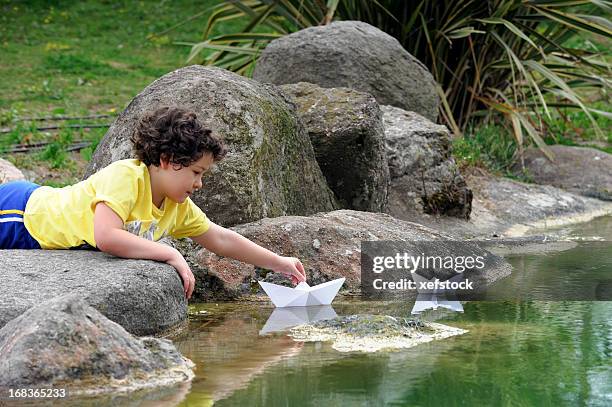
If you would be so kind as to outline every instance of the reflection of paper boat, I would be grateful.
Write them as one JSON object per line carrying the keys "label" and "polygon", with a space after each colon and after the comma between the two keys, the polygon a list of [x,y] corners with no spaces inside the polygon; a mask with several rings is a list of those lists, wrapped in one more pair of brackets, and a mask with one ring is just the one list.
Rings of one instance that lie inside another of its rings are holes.
{"label": "reflection of paper boat", "polygon": [[[436,310],[439,307],[446,308],[458,312],[464,312],[462,305],[459,301],[446,300],[445,293],[453,294],[454,290],[436,289],[422,289],[420,284],[436,280],[434,276],[432,279],[427,279],[416,273],[412,273],[412,279],[417,285],[418,295],[412,310],[411,309],[411,314],[419,314],[428,309]],[[462,281],[464,277],[461,273],[448,280],[452,282],[458,282]]]}
{"label": "reflection of paper boat", "polygon": [[311,287],[305,282],[300,283],[294,288],[259,281],[259,283],[276,307],[308,306],[311,305],[330,305],[340,288],[344,282],[346,278],[341,278]]}
{"label": "reflection of paper boat", "polygon": [[282,331],[294,326],[306,323],[335,318],[337,315],[331,305],[315,305],[317,306],[297,307],[291,307],[275,308],[263,327],[259,332],[260,336],[271,332]]}
{"label": "reflection of paper boat", "polygon": [[417,298],[413,307],[411,314],[419,314],[428,309],[433,309],[435,310],[439,307],[446,308],[455,311],[460,312],[464,312],[462,305],[459,301],[451,301],[446,299],[444,295],[428,294],[418,294]]}

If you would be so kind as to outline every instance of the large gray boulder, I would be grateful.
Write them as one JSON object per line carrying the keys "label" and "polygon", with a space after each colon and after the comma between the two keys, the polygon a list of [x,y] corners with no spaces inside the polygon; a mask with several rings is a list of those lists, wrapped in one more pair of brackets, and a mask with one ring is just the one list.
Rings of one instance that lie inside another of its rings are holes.
{"label": "large gray boulder", "polygon": [[136,96],[111,126],[96,150],[84,177],[86,177],[114,161],[132,157],[130,138],[141,115],[165,105],[175,105],[194,110],[199,120],[228,143],[229,153],[204,179],[204,188],[194,194],[192,200],[214,220],[228,226],[263,218],[292,214],[303,215],[335,209],[335,200],[318,166],[307,132],[297,118],[292,107],[276,87],[259,83],[223,69],[194,65],[171,72],[156,80]]}
{"label": "large gray boulder", "polygon": [[[524,163],[527,174],[535,183],[551,185],[583,195],[609,201],[612,201],[612,155],[593,148],[558,145],[548,146],[554,156],[553,163],[537,148],[528,148],[524,153]],[[518,174],[522,172],[521,164],[517,163],[513,168],[514,172]]]}
{"label": "large gray boulder", "polygon": [[435,122],[438,116],[439,97],[437,93],[435,80],[425,66],[405,50],[397,40],[384,32],[366,23],[357,21],[340,21],[323,26],[311,27],[272,41],[263,51],[253,73],[253,78],[259,81],[277,84],[304,82],[314,83],[326,88],[341,87],[348,87],[371,94],[382,104],[390,105],[417,112]]}
{"label": "large gray boulder", "polygon": [[280,86],[283,90],[290,95],[297,106],[297,112],[307,129],[320,167],[330,187],[338,199],[342,208],[378,212],[382,212],[386,204],[389,179],[381,112],[378,103],[371,95],[348,88],[322,88],[314,84],[300,83]]}
{"label": "large gray boulder", "polygon": [[452,142],[448,129],[444,126],[435,124],[419,114],[407,111],[391,106],[382,106],[387,156],[391,182],[386,212],[400,219],[412,220],[422,214],[445,215],[469,219],[471,211],[472,192],[467,186],[456,165],[452,156]]}
{"label": "large gray boulder", "polygon": [[30,308],[52,298],[73,292],[84,298],[87,302],[107,317],[135,335],[146,335],[163,334],[174,330],[182,326],[186,319],[187,305],[180,277],[174,268],[164,263],[142,260],[128,260],[115,257],[102,252],[74,250],[0,250],[0,327],[25,312]]}
{"label": "large gray boulder", "polygon": [[[453,236],[441,233],[419,224],[398,220],[386,214],[347,210],[339,210],[307,217],[291,216],[263,219],[256,222],[236,226],[231,229],[268,249],[283,255],[298,257],[305,266],[308,284],[314,285],[345,276],[344,290],[359,291],[361,281],[362,241],[401,241],[414,250],[419,242],[440,241],[435,245],[436,255],[447,253],[459,255]],[[204,249],[197,251],[197,246],[185,240],[183,251],[189,253],[187,257],[198,282],[195,295],[202,299],[227,298],[235,298],[261,292],[257,279],[277,283],[286,280],[283,276],[225,257],[221,257]],[[460,250],[469,250],[472,256],[484,255],[490,261],[482,274],[474,275],[466,274],[479,284],[488,284],[510,274],[511,266],[502,259],[487,252],[474,243],[466,243]],[[449,275],[438,275],[445,280]]]}
{"label": "large gray boulder", "polygon": [[172,384],[192,379],[194,375],[192,371],[193,363],[182,357],[170,340],[147,337],[139,339],[131,335],[119,325],[109,320],[89,305],[80,296],[72,294],[55,298],[39,304],[8,323],[0,331],[0,388],[24,388],[29,387],[66,389],[70,396],[122,390],[134,390]]}

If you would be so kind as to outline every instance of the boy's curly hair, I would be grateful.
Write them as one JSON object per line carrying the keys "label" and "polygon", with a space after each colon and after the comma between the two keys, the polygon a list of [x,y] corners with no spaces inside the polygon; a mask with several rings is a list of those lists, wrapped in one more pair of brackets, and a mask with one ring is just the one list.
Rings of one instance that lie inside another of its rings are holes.
{"label": "boy's curly hair", "polygon": [[130,138],[136,157],[146,165],[152,165],[159,166],[161,157],[169,159],[171,163],[182,167],[186,167],[197,161],[207,152],[212,153],[215,162],[219,161],[225,157],[227,149],[222,140],[212,135],[212,131],[203,127],[197,119],[196,114],[192,111],[177,107],[163,107],[143,116]]}

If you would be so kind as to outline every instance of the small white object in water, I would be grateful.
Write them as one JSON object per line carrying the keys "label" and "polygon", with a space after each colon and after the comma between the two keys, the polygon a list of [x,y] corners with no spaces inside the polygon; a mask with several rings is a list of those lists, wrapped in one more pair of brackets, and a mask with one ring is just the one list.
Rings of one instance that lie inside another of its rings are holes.
{"label": "small white object in water", "polygon": [[315,305],[329,305],[334,299],[345,280],[345,277],[310,287],[306,282],[302,282],[293,288],[265,282],[259,281],[259,283],[276,307],[304,306]]}
{"label": "small white object in water", "polygon": [[432,309],[435,310],[439,307],[446,308],[458,312],[464,312],[462,305],[459,301],[449,301],[443,295],[440,299],[437,294],[419,294],[411,312],[414,315],[419,314],[428,309]]}
{"label": "small white object in water", "polygon": [[[455,290],[433,289],[434,290],[425,289],[420,289],[422,283],[424,283],[435,280],[435,277],[429,280],[414,272],[412,275],[413,280],[417,285],[417,289],[419,293],[410,314],[417,315],[428,309],[437,310],[438,307],[446,308],[458,312],[464,312],[462,305],[459,301],[453,301],[447,300],[445,294],[450,293]],[[465,277],[461,274],[459,274],[448,280],[451,281],[460,281]]]}

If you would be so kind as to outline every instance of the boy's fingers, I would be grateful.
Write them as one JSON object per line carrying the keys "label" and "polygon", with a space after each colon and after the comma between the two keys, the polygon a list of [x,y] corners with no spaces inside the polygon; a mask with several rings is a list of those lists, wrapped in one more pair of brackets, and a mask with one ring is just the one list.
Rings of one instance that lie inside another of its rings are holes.
{"label": "boy's fingers", "polygon": [[296,266],[299,272],[301,273],[304,278],[304,280],[306,279],[306,275],[305,270],[302,264],[298,259],[297,262]]}
{"label": "boy's fingers", "polygon": [[299,260],[300,259],[294,258],[294,264],[293,262],[294,269],[293,274],[297,277],[299,281],[306,281],[306,277],[305,272],[303,266]]}
{"label": "boy's fingers", "polygon": [[186,296],[186,298],[189,290],[189,279],[186,277],[188,276],[181,276],[182,280],[183,280],[184,292]]}
{"label": "boy's fingers", "polygon": [[191,298],[192,295],[194,291],[195,287],[195,279],[192,279],[191,282],[189,291],[188,295],[188,299]]}
{"label": "boy's fingers", "polygon": [[294,270],[293,275],[296,279],[297,281],[301,282],[305,281],[305,277],[302,274],[298,269],[294,267]]}

